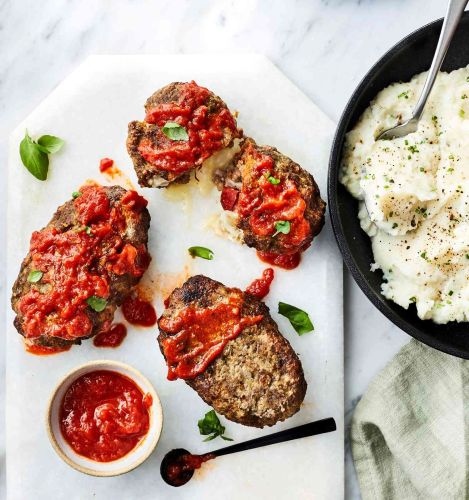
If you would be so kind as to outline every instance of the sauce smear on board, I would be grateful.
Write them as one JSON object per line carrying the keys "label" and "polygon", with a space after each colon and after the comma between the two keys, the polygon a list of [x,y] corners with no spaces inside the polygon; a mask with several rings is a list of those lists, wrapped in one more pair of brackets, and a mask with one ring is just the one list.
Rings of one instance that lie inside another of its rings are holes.
{"label": "sauce smear on board", "polygon": [[259,299],[263,299],[270,291],[270,286],[274,278],[274,269],[268,268],[263,271],[261,278],[254,280],[247,288],[245,292]]}
{"label": "sauce smear on board", "polygon": [[119,373],[106,370],[98,370],[84,375],[74,381],[66,392],[60,410],[60,425],[63,436],[76,453],[99,462],[107,462],[119,459],[131,451],[149,431],[149,409],[151,401],[132,380]]}
{"label": "sauce smear on board", "polygon": [[93,343],[96,347],[111,348],[115,348],[121,345],[127,334],[127,330],[124,324],[118,323],[111,326],[109,330],[101,332],[93,338]]}
{"label": "sauce smear on board", "polygon": [[130,324],[148,327],[155,325],[157,321],[157,317],[156,312],[151,303],[134,296],[129,296],[124,301],[122,305],[122,312],[125,318]]}

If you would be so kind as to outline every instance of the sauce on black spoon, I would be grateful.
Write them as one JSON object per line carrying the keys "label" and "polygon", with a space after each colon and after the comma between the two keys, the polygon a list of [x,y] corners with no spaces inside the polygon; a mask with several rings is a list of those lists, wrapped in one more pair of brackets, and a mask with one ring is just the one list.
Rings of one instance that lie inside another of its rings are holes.
{"label": "sauce on black spoon", "polygon": [[195,469],[200,468],[203,463],[216,457],[269,445],[324,433],[331,432],[336,430],[336,424],[333,418],[327,418],[322,420],[317,421],[244,442],[236,444],[208,453],[201,455],[194,455],[184,449],[180,448],[172,450],[166,454],[162,461],[160,469],[161,475],[164,481],[171,486],[178,487],[184,485],[192,478]]}

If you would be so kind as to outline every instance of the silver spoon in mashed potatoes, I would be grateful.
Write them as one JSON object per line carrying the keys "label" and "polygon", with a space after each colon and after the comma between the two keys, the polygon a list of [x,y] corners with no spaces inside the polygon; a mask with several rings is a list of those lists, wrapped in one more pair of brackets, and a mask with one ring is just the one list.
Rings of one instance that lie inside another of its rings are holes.
{"label": "silver spoon in mashed potatoes", "polygon": [[419,122],[421,117],[427,100],[432,89],[438,73],[455,32],[468,1],[469,0],[450,0],[447,9],[439,39],[435,54],[419,99],[415,107],[411,118],[392,127],[382,132],[378,135],[377,140],[386,140],[405,137],[409,134],[417,131]]}

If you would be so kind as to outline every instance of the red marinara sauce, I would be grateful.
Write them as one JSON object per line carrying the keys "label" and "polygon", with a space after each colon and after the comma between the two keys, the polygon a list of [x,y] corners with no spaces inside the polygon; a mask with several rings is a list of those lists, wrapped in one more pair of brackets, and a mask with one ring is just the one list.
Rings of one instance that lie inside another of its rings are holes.
{"label": "red marinara sauce", "polygon": [[114,164],[114,162],[112,159],[108,158],[104,158],[100,160],[99,169],[102,174],[104,172],[111,168]]}
{"label": "red marinara sauce", "polygon": [[255,279],[247,288],[245,292],[259,299],[263,299],[270,291],[270,286],[274,278],[274,271],[272,268],[268,268],[263,271],[261,278]]}
{"label": "red marinara sauce", "polygon": [[[148,110],[145,119],[147,123],[154,124],[159,127],[155,141],[146,138],[141,141],[138,147],[139,152],[145,160],[159,169],[177,173],[182,173],[200,164],[215,152],[223,148],[226,129],[230,130],[234,135],[238,136],[237,126],[234,118],[228,109],[224,106],[215,112],[209,108],[211,98],[213,94],[206,88],[199,86],[193,81],[179,85],[179,97],[176,101],[160,103]],[[166,136],[161,129],[168,122],[175,122],[186,129],[188,136],[188,141],[173,140]]]}
{"label": "red marinara sauce", "polygon": [[63,352],[70,350],[72,346],[70,345],[62,347],[52,347],[44,346],[32,343],[25,341],[24,345],[26,352],[36,355],[41,356],[51,355]]}
{"label": "red marinara sauce", "polygon": [[149,410],[151,403],[145,396],[140,388],[132,380],[117,372],[104,370],[98,370],[84,375],[73,382],[66,392],[60,408],[60,423],[61,431],[66,441],[78,454],[99,462],[107,462],[119,459],[131,451],[148,432],[150,423]]}
{"label": "red marinara sauce", "polygon": [[258,251],[257,254],[262,261],[272,265],[275,265],[284,269],[290,270],[295,268],[299,265],[301,258],[301,252],[297,252],[290,254],[278,254]]}
{"label": "red marinara sauce", "polygon": [[127,334],[127,330],[124,324],[118,323],[111,326],[109,330],[101,332],[93,338],[93,343],[96,347],[111,348],[115,348],[121,345]]}
{"label": "red marinara sauce", "polygon": [[124,301],[122,305],[122,312],[125,318],[130,324],[148,327],[155,325],[157,321],[157,315],[155,310],[151,303],[134,296],[129,296]]}
{"label": "red marinara sauce", "polygon": [[149,265],[149,256],[144,244],[137,247],[125,242],[126,219],[137,216],[147,202],[137,194],[124,194],[120,204],[111,205],[104,187],[97,185],[86,185],[81,188],[78,196],[73,202],[79,229],[75,226],[63,230],[59,227],[50,225],[40,231],[33,232],[30,245],[31,268],[43,272],[40,282],[31,284],[30,290],[18,301],[18,309],[22,316],[22,326],[26,338],[31,340],[44,335],[71,340],[89,336],[93,327],[89,314],[87,299],[93,295],[107,300],[110,295],[110,280],[113,275],[129,274],[137,277],[141,276]]}
{"label": "red marinara sauce", "polygon": [[181,310],[175,318],[161,317],[159,321],[159,327],[166,333],[166,337],[162,340],[163,351],[168,367],[168,380],[183,379],[192,379],[204,371],[214,359],[220,355],[229,340],[236,338],[245,328],[261,321],[264,316],[241,316],[241,310],[243,303],[242,291],[232,288],[227,302],[221,302],[211,307],[201,308],[191,305]]}
{"label": "red marinara sauce", "polygon": [[166,471],[166,475],[172,485],[177,487],[186,484],[188,475],[192,474],[195,469],[199,469],[202,465],[204,463],[216,457],[216,455],[209,453],[201,455],[195,455],[188,453],[182,455],[168,465]]}
{"label": "red marinara sauce", "polygon": [[[253,233],[258,236],[275,238],[279,252],[274,253],[258,252],[260,258],[269,263],[287,269],[291,269],[297,266],[300,260],[300,254],[309,244],[311,229],[309,222],[305,217],[306,203],[292,180],[288,178],[284,178],[275,172],[275,162],[271,157],[258,151],[249,143],[244,154],[256,161],[249,180],[244,182],[240,192],[231,187],[224,187],[221,196],[221,202],[224,209],[234,211],[244,219],[248,219],[249,225]],[[289,234],[276,233],[275,223],[280,221],[288,221],[290,225]],[[275,183],[270,182],[269,178],[279,182]]]}

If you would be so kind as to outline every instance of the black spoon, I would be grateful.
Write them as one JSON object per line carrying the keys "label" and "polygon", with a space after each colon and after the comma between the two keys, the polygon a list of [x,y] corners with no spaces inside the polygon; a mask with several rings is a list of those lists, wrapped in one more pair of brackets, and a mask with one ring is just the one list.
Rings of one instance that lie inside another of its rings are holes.
{"label": "black spoon", "polygon": [[336,430],[336,424],[334,418],[327,418],[296,427],[233,445],[208,453],[201,455],[193,455],[188,451],[182,448],[174,449],[167,453],[161,462],[160,472],[163,479],[167,484],[177,487],[185,484],[192,478],[195,469],[200,467],[204,462],[217,457],[251,449],[270,445],[319,434],[331,432]]}

